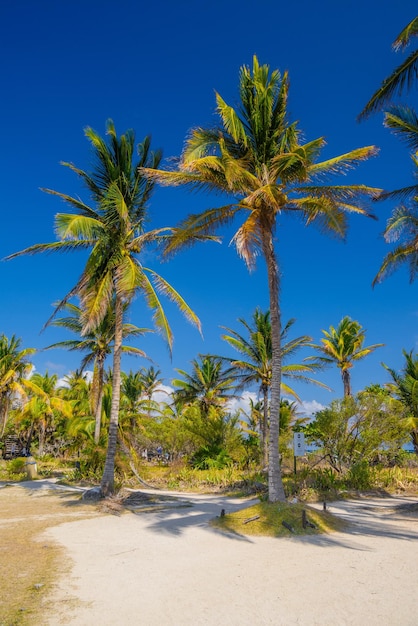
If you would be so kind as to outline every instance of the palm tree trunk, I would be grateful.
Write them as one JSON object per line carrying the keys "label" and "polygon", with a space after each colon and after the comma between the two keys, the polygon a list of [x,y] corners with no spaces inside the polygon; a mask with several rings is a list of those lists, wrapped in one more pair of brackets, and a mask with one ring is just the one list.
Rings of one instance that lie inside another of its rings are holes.
{"label": "palm tree trunk", "polygon": [[350,373],[348,369],[344,369],[343,371],[342,369],[342,377],[344,389],[344,397],[351,397],[352,393],[351,392],[351,386]]}
{"label": "palm tree trunk", "polygon": [[104,367],[104,360],[102,357],[98,357],[96,366],[97,366],[96,395],[95,393],[94,404],[95,428],[94,440],[96,445],[99,443],[100,436],[101,422],[102,413],[103,391]]}
{"label": "palm tree trunk", "polygon": [[281,473],[279,453],[279,427],[280,405],[281,375],[281,319],[279,301],[279,277],[278,266],[275,254],[273,240],[273,234],[271,228],[263,235],[263,251],[267,267],[270,304],[272,351],[272,373],[270,399],[269,442],[268,485],[268,496],[269,502],[286,501]]}
{"label": "palm tree trunk", "polygon": [[121,298],[116,294],[115,309],[115,334],[114,339],[113,362],[112,394],[111,411],[109,427],[107,452],[104,470],[101,485],[101,493],[104,498],[112,494],[114,490],[114,472],[117,442],[120,400],[121,366],[121,356],[123,324],[123,308]]}
{"label": "palm tree trunk", "polygon": [[269,450],[268,443],[269,439],[268,434],[268,423],[269,401],[269,395],[267,386],[263,385],[263,412],[262,435],[262,444],[263,464],[263,468],[267,468],[269,459]]}
{"label": "palm tree trunk", "polygon": [[1,439],[4,435],[6,427],[9,407],[9,399],[5,393],[4,396],[0,398],[0,437]]}

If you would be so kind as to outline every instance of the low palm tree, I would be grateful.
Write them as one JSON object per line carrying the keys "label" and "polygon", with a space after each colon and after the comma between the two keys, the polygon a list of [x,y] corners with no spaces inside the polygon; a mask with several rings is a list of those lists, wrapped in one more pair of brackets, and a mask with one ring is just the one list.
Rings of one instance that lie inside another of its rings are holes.
{"label": "low palm tree", "polygon": [[192,374],[180,369],[175,370],[184,378],[173,379],[172,383],[174,387],[174,402],[184,406],[197,405],[203,418],[208,415],[211,408],[220,409],[224,409],[227,401],[234,397],[233,392],[235,385],[235,380],[232,368],[224,369],[222,359],[210,355],[206,355],[197,360],[192,361]]}
{"label": "low palm tree", "polygon": [[106,460],[101,485],[101,492],[104,497],[113,493],[120,399],[121,363],[124,307],[133,301],[134,295],[140,292],[153,314],[154,323],[168,341],[168,345],[172,346],[172,332],[159,297],[164,295],[174,302],[191,322],[199,327],[199,320],[184,300],[166,280],[152,269],[142,264],[138,257],[145,248],[171,233],[171,229],[146,230],[148,204],[155,183],[143,176],[143,167],[158,168],[161,157],[161,152],[152,152],[150,138],[146,137],[142,143],[136,146],[133,130],[118,137],[113,123],[110,119],[107,124],[108,142],[90,128],[86,128],[85,133],[92,146],[96,164],[90,174],[69,163],[65,163],[81,180],[89,191],[94,208],[79,199],[50,189],[44,190],[65,201],[76,212],[56,214],[55,225],[58,242],[35,245],[8,257],[45,252],[61,252],[88,249],[90,253],[82,273],[74,287],[61,302],[58,308],[62,307],[74,296],[79,296],[82,312],[83,336],[99,326],[114,301],[115,325],[113,348],[113,374],[112,403]]}
{"label": "low palm tree", "polygon": [[214,235],[218,228],[232,222],[234,218],[243,215],[243,221],[233,237],[233,243],[249,269],[254,269],[257,255],[261,253],[266,263],[272,331],[272,369],[269,458],[269,498],[271,502],[285,499],[281,474],[278,443],[281,378],[281,313],[279,303],[280,274],[275,246],[275,236],[278,217],[285,213],[302,217],[306,225],[317,223],[325,230],[344,237],[347,227],[346,213],[354,213],[370,216],[363,201],[376,196],[378,190],[362,185],[328,185],[323,183],[329,175],[343,173],[376,153],[376,148],[372,146],[357,149],[345,154],[322,162],[318,160],[325,141],[322,137],[303,144],[297,124],[290,122],[287,107],[289,88],[289,74],[270,70],[268,65],[260,65],[255,56],[252,69],[246,66],[241,67],[239,88],[240,102],[237,108],[231,107],[216,93],[217,109],[220,119],[219,128],[196,128],[191,131],[175,171],[146,170],[147,176],[165,185],[185,185],[194,190],[221,192],[232,197],[229,203],[188,217],[182,221],[165,249],[167,255],[189,245],[197,235]]}
{"label": "low palm tree", "polygon": [[21,383],[22,379],[27,378],[32,368],[32,364],[28,361],[28,357],[37,351],[31,348],[21,349],[21,340],[14,335],[9,340],[3,333],[0,336],[0,439],[4,435],[10,408],[13,400],[16,396],[25,397],[25,392]]}
{"label": "low palm tree", "polygon": [[403,349],[403,354],[405,358],[405,363],[400,373],[389,367],[384,364],[383,365],[392,377],[392,382],[387,385],[393,396],[401,401],[406,408],[408,413],[408,421],[411,431],[411,438],[415,453],[418,454],[418,357],[413,355],[413,351],[407,352]]}
{"label": "low palm tree", "polygon": [[[383,81],[379,89],[375,92],[366,105],[359,117],[360,119],[368,116],[374,112],[383,109],[386,104],[388,104],[396,93],[401,94],[405,88],[410,89],[417,80],[418,76],[418,50],[414,50],[400,65],[396,67],[392,74]],[[395,51],[404,50],[410,43],[413,37],[418,36],[418,17],[415,17],[400,33],[392,44]]]}
{"label": "low palm tree", "polygon": [[329,331],[323,330],[324,338],[321,339],[321,345],[313,345],[322,355],[318,357],[308,357],[307,360],[313,359],[317,359],[319,363],[326,365],[335,364],[340,369],[344,388],[344,397],[352,396],[351,385],[351,369],[354,363],[364,358],[370,354],[376,349],[385,345],[380,343],[369,346],[364,346],[365,336],[365,331],[359,323],[346,315],[340,322],[337,327],[330,326]]}
{"label": "low palm tree", "polygon": [[[94,440],[97,445],[99,441],[102,415],[102,406],[105,362],[107,357],[112,353],[115,330],[115,311],[114,302],[111,303],[102,320],[96,327],[83,334],[83,312],[81,308],[72,303],[68,302],[63,307],[69,314],[65,317],[53,319],[50,324],[67,329],[77,334],[80,338],[57,342],[44,349],[50,349],[63,348],[72,351],[80,351],[86,353],[80,365],[81,372],[89,365],[93,365],[93,375],[91,401],[91,409],[95,418],[95,429]],[[146,332],[150,331],[125,322],[122,328],[122,334],[123,338],[142,336]],[[147,357],[143,351],[135,347],[122,345],[120,352],[131,355]],[[126,311],[126,303],[123,307]]]}
{"label": "low palm tree", "polygon": [[150,403],[154,393],[158,390],[160,390],[163,380],[161,377],[161,371],[155,368],[152,365],[147,368],[141,368],[140,372],[143,385],[143,392]]}
{"label": "low palm tree", "polygon": [[31,443],[34,431],[38,430],[38,450],[39,456],[43,456],[46,433],[48,428],[53,428],[56,421],[70,419],[73,415],[71,402],[62,398],[57,388],[58,377],[56,374],[50,375],[47,372],[43,375],[35,371],[31,378],[24,381],[24,386],[29,392],[28,397],[19,413],[19,420],[24,419],[29,419],[31,424],[28,438],[27,447],[28,452],[30,451]]}
{"label": "low palm tree", "polygon": [[[269,408],[269,395],[272,377],[272,343],[270,315],[269,311],[263,312],[257,308],[253,315],[251,324],[241,318],[237,320],[243,325],[247,332],[248,338],[229,328],[225,328],[230,334],[225,334],[221,337],[232,347],[242,355],[243,359],[236,359],[228,357],[221,357],[236,369],[236,376],[239,382],[238,391],[254,384],[259,384],[260,395],[262,396],[263,416],[261,434],[264,463],[266,467],[268,463],[268,430]],[[289,340],[288,335],[291,328],[296,320],[291,318],[284,326],[281,333],[282,378],[281,391],[292,396],[300,402],[300,399],[294,390],[282,379],[296,380],[300,382],[311,383],[329,389],[326,385],[312,378],[308,375],[318,369],[318,363],[289,363],[289,361],[299,349],[312,346],[312,337],[305,335]]]}

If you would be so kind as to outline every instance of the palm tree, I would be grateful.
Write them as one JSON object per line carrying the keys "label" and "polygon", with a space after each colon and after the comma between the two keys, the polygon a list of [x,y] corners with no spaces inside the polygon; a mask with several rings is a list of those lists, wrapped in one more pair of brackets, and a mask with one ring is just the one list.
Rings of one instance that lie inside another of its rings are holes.
{"label": "palm tree", "polygon": [[0,335],[0,437],[3,437],[12,400],[17,394],[24,398],[25,392],[21,383],[22,379],[28,376],[33,365],[26,359],[37,351],[31,348],[20,350],[21,340],[14,335],[9,339],[3,334]]}
{"label": "palm tree", "polygon": [[[100,323],[83,335],[83,312],[81,308],[72,303],[67,302],[64,306],[69,315],[62,318],[54,319],[50,324],[60,327],[65,328],[79,335],[80,339],[68,340],[55,343],[44,349],[64,348],[73,351],[86,352],[80,366],[82,372],[88,365],[93,364],[93,377],[91,406],[95,421],[95,429],[94,440],[96,444],[99,442],[102,413],[102,406],[105,362],[108,355],[112,354],[112,345],[114,340],[115,326],[115,312],[114,301],[109,307]],[[139,328],[132,324],[124,323],[122,330],[123,338],[143,335],[149,329]],[[130,346],[121,346],[121,352],[138,356],[146,357],[145,353],[140,349]],[[127,307],[127,303],[124,303],[124,311]]]}
{"label": "palm tree", "polygon": [[49,375],[47,371],[43,376],[36,371],[30,378],[24,381],[24,385],[30,391],[30,396],[24,404],[20,412],[20,419],[30,418],[31,425],[27,445],[28,453],[30,450],[34,429],[38,429],[39,456],[43,456],[44,450],[45,439],[48,427],[53,428],[55,421],[63,418],[68,419],[72,417],[72,409],[71,402],[60,397],[57,387],[58,378],[57,374]]}
{"label": "palm tree", "polygon": [[[373,95],[366,105],[359,117],[360,119],[368,116],[372,113],[383,108],[389,102],[396,93],[401,94],[404,88],[410,89],[413,84],[417,79],[418,75],[418,50],[415,50],[394,70],[390,76],[383,81],[381,86]],[[393,46],[395,50],[404,50],[409,44],[414,36],[418,36],[418,17],[415,17],[401,32],[394,41]]]}
{"label": "palm tree", "polygon": [[149,368],[141,368],[141,372],[140,370],[143,386],[143,392],[150,403],[153,395],[158,389],[159,391],[163,381],[160,376],[162,372],[151,365]]}
{"label": "palm tree", "polygon": [[223,409],[227,401],[233,397],[232,391],[235,385],[235,380],[233,374],[232,368],[223,369],[222,359],[210,355],[206,355],[197,360],[192,361],[193,370],[190,375],[186,371],[179,369],[176,370],[184,379],[174,379],[172,383],[175,388],[174,395],[175,403],[179,403],[184,406],[197,405],[203,418],[207,417],[211,408],[218,409]]}
{"label": "palm tree", "polygon": [[133,373],[132,370],[127,374],[122,371],[121,385],[122,401],[121,405],[125,414],[128,418],[132,429],[136,426],[139,409],[139,405],[144,393],[144,385],[141,371]]}
{"label": "palm tree", "polygon": [[384,364],[383,365],[392,377],[393,383],[388,384],[388,388],[395,397],[399,399],[406,408],[409,414],[408,419],[411,430],[411,437],[414,448],[416,454],[418,454],[418,357],[413,357],[413,350],[409,353],[403,350],[403,354],[405,358],[405,364],[400,374]]}
{"label": "palm tree", "polygon": [[[248,339],[232,329],[224,327],[231,335],[223,334],[222,338],[243,356],[242,360],[228,357],[220,357],[230,363],[232,367],[236,369],[236,375],[240,383],[238,389],[243,389],[255,383],[259,384],[260,393],[263,399],[263,418],[261,432],[264,465],[268,466],[268,431],[269,397],[272,375],[272,343],[270,315],[269,311],[263,313],[258,307],[253,315],[251,324],[242,318],[238,320],[244,327],[248,334]],[[318,363],[287,363],[300,348],[312,346],[312,337],[304,335],[288,341],[288,334],[296,319],[291,319],[284,326],[281,333],[281,343],[282,377],[307,383],[311,383],[329,389],[326,385],[306,375],[318,369]],[[281,391],[292,396],[300,402],[300,399],[294,390],[282,380],[281,385]]]}
{"label": "palm tree", "polygon": [[[91,207],[81,200],[50,189],[46,191],[64,200],[76,212],[56,214],[55,225],[59,241],[52,243],[34,245],[9,257],[45,252],[89,249],[90,253],[82,274],[74,287],[61,302],[58,308],[63,307],[74,295],[80,298],[82,313],[83,335],[88,334],[101,323],[113,301],[115,308],[115,327],[113,345],[113,376],[112,401],[107,453],[101,485],[101,492],[104,497],[113,492],[120,398],[121,362],[124,306],[130,303],[136,293],[140,291],[154,315],[154,322],[164,335],[170,348],[172,344],[172,332],[158,295],[163,294],[176,303],[189,320],[199,327],[199,320],[183,299],[164,278],[148,267],[142,265],[137,256],[149,245],[170,234],[170,228],[146,231],[147,207],[154,185],[153,181],[145,178],[141,168],[146,167],[157,168],[161,158],[161,152],[153,153],[150,148],[150,138],[146,137],[142,143],[136,146],[133,130],[118,137],[113,123],[110,119],[107,124],[107,142],[92,129],[87,127],[85,133],[92,146],[96,162],[92,173],[84,172],[72,164],[63,163],[80,177],[90,193],[95,206]],[[136,148],[139,156],[135,161]]]}
{"label": "palm tree", "polygon": [[375,349],[384,345],[379,343],[366,347],[363,345],[365,340],[365,331],[359,323],[346,315],[340,322],[336,329],[331,325],[329,331],[322,330],[325,337],[321,339],[321,345],[313,346],[324,356],[314,357],[308,357],[307,360],[316,359],[324,365],[335,364],[340,369],[344,388],[344,397],[348,397],[352,395],[351,388],[351,378],[350,371],[353,366],[354,362],[358,361],[372,353]]}
{"label": "palm tree", "polygon": [[324,180],[328,174],[342,173],[376,153],[376,147],[361,148],[323,162],[316,162],[326,141],[322,138],[303,144],[296,123],[289,123],[287,108],[289,85],[288,73],[270,72],[268,65],[260,66],[255,56],[252,70],[245,66],[240,69],[240,106],[236,109],[230,106],[217,94],[217,109],[221,122],[220,128],[210,129],[196,128],[190,133],[176,171],[147,170],[147,176],[166,185],[186,185],[193,189],[225,193],[232,196],[232,203],[189,216],[181,223],[173,238],[165,247],[166,255],[192,243],[191,235],[213,235],[220,226],[230,223],[238,213],[244,213],[244,220],[232,239],[238,252],[250,270],[254,268],[257,255],[261,252],[266,263],[270,301],[269,305],[272,329],[272,365],[269,464],[269,501],[285,500],[280,467],[278,446],[281,375],[281,326],[279,300],[279,270],[275,247],[275,235],[277,218],[284,213],[303,216],[307,226],[313,222],[338,235],[344,236],[347,227],[346,212],[371,216],[361,204],[364,199],[375,196],[378,190],[362,185],[324,185]]}

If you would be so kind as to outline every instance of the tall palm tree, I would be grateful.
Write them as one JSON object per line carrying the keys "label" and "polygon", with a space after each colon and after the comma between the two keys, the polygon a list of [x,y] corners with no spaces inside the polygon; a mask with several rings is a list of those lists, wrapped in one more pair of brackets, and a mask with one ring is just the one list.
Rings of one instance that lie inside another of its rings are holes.
{"label": "tall palm tree", "polygon": [[[359,117],[360,119],[368,116],[374,112],[381,109],[389,102],[396,93],[401,94],[404,88],[410,89],[418,77],[418,50],[415,50],[394,70],[390,76],[385,79],[379,89],[373,95],[366,105]],[[418,17],[415,17],[400,33],[395,40],[393,44],[394,51],[403,50],[410,44],[412,37],[418,36]]]}
{"label": "tall palm tree", "polygon": [[222,359],[210,355],[206,355],[197,360],[192,360],[193,372],[190,374],[180,369],[175,370],[184,378],[175,379],[171,382],[175,388],[174,395],[175,402],[183,405],[197,405],[203,418],[207,417],[211,408],[220,409],[224,408],[227,401],[233,397],[233,392],[235,385],[235,381],[232,368],[224,369]]}
{"label": "tall palm tree", "polygon": [[[95,420],[95,429],[94,440],[96,444],[99,443],[102,412],[102,407],[105,361],[112,352],[115,330],[115,310],[113,300],[103,318],[97,326],[83,334],[83,312],[81,308],[70,302],[65,303],[64,307],[69,314],[65,317],[52,320],[52,325],[67,329],[77,334],[81,338],[57,342],[46,347],[45,349],[63,348],[72,351],[86,352],[80,366],[82,372],[89,365],[93,364],[93,373],[91,407]],[[124,322],[122,329],[122,338],[143,335],[149,329],[139,328],[132,324]],[[132,355],[147,357],[143,351],[135,347],[121,345],[121,352]],[[127,307],[127,303],[124,303],[124,311]]]}
{"label": "tall palm tree", "polygon": [[409,414],[408,419],[411,430],[411,437],[414,448],[416,454],[418,454],[418,357],[413,355],[413,350],[409,353],[403,350],[403,354],[405,358],[405,363],[401,372],[399,373],[384,364],[383,365],[392,377],[393,382],[388,385],[389,389],[394,396],[399,399],[406,408]]}
{"label": "tall palm tree", "polygon": [[352,395],[351,388],[351,376],[350,372],[354,362],[361,360],[370,354],[377,348],[385,344],[375,344],[366,347],[363,345],[365,340],[365,331],[359,323],[346,315],[340,322],[336,329],[331,325],[329,331],[323,330],[324,338],[321,339],[321,344],[313,346],[323,355],[318,357],[308,357],[308,359],[316,359],[324,365],[335,364],[340,369],[344,388],[344,397],[348,397]]}
{"label": "tall palm tree", "polygon": [[[264,463],[267,467],[268,461],[268,431],[269,397],[272,375],[272,341],[270,315],[269,311],[263,312],[257,308],[252,316],[252,324],[241,318],[237,320],[244,326],[248,334],[248,338],[229,328],[225,328],[230,334],[225,334],[221,337],[232,347],[242,355],[243,359],[236,359],[228,357],[220,357],[230,363],[232,367],[236,369],[236,375],[240,383],[238,389],[243,389],[255,383],[259,384],[260,393],[263,399],[263,418],[261,434]],[[282,379],[284,378],[317,385],[329,389],[326,385],[312,378],[308,375],[318,369],[318,363],[292,363],[288,362],[299,349],[312,346],[312,337],[305,335],[289,340],[288,335],[291,328],[296,320],[291,318],[283,327],[281,333],[281,346],[282,374],[281,391],[292,396],[300,402],[300,399],[294,390]]]}
{"label": "tall palm tree", "polygon": [[33,365],[28,361],[28,357],[37,351],[31,348],[21,349],[21,339],[13,335],[9,340],[3,333],[0,336],[0,437],[3,437],[12,400],[17,395],[22,397],[26,394],[21,383],[22,379],[28,376]]}
{"label": "tall palm tree", "polygon": [[176,303],[189,320],[199,327],[199,320],[183,299],[166,280],[154,271],[140,262],[137,255],[141,254],[145,247],[170,234],[170,229],[145,230],[148,203],[154,186],[153,181],[145,178],[141,168],[146,167],[156,168],[160,165],[161,153],[151,151],[150,138],[146,137],[142,143],[136,146],[133,130],[118,137],[113,123],[110,119],[107,124],[108,142],[88,127],[85,133],[92,147],[96,162],[92,173],[84,172],[73,164],[65,163],[82,181],[90,193],[94,208],[79,199],[48,189],[46,191],[64,200],[76,212],[56,214],[55,226],[59,241],[52,243],[34,245],[9,257],[42,252],[80,250],[89,249],[90,253],[82,274],[74,287],[61,302],[61,307],[74,296],[79,296],[82,310],[83,335],[88,334],[101,323],[113,300],[115,305],[115,327],[113,349],[113,376],[112,401],[107,453],[101,485],[101,492],[104,497],[113,492],[120,398],[121,362],[124,306],[130,303],[137,292],[141,292],[154,315],[154,322],[164,335],[170,347],[172,343],[172,332],[158,295],[163,294]]}
{"label": "tall palm tree", "polygon": [[303,144],[296,123],[290,123],[287,110],[289,83],[288,73],[270,72],[268,65],[260,65],[254,56],[252,70],[245,66],[241,68],[239,90],[241,100],[237,109],[229,105],[216,93],[217,109],[221,123],[219,128],[211,129],[196,128],[191,131],[175,171],[147,170],[147,176],[166,185],[186,185],[193,189],[222,192],[232,196],[232,203],[189,216],[181,223],[172,240],[166,244],[166,255],[192,243],[191,234],[213,235],[220,226],[230,223],[238,214],[243,213],[243,222],[234,235],[233,242],[250,270],[254,268],[257,255],[261,252],[266,263],[270,301],[269,305],[272,329],[272,367],[269,466],[269,501],[285,500],[280,467],[278,446],[281,375],[281,326],[279,300],[279,270],[275,247],[275,235],[277,218],[284,213],[303,216],[306,226],[314,222],[329,231],[344,237],[347,227],[346,212],[371,216],[361,204],[364,199],[375,196],[378,190],[362,185],[324,185],[324,179],[330,174],[342,173],[376,153],[375,147],[361,148],[323,162],[316,162],[325,143],[323,137]]}

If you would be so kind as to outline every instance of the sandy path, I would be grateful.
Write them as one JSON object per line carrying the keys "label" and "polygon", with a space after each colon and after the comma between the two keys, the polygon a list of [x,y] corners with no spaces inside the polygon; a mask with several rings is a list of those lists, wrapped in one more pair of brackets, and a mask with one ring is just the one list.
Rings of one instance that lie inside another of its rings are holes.
{"label": "sandy path", "polygon": [[273,624],[277,625],[330,626],[351,625],[418,626],[417,582],[418,558],[418,519],[387,511],[388,507],[412,500],[407,498],[368,500],[330,504],[330,510],[357,521],[351,532],[322,536],[280,539],[225,536],[207,526],[207,521],[223,508],[229,511],[243,506],[242,501],[211,496],[186,496],[193,506],[149,513],[108,516],[63,524],[48,530],[49,536],[65,546],[73,563],[71,573],[59,581],[48,610],[47,625],[106,626],[132,625],[189,626],[208,625],[233,626]]}

